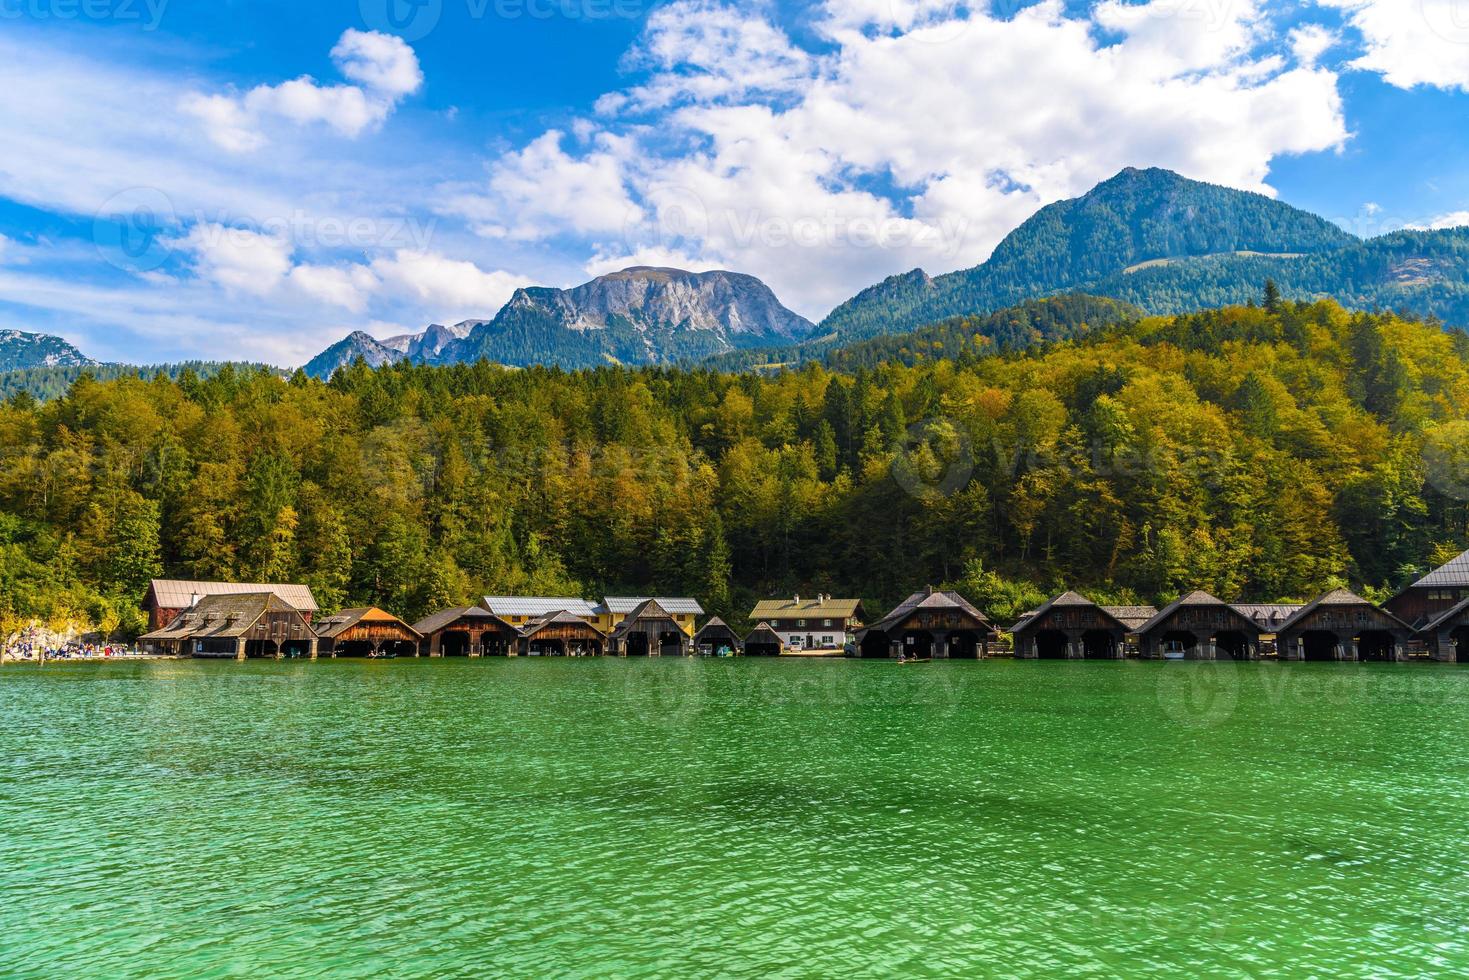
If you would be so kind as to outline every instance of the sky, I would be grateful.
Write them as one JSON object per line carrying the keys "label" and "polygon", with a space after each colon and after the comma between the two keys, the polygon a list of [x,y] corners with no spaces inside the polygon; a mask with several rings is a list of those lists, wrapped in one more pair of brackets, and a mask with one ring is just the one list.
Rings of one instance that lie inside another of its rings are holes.
{"label": "sky", "polygon": [[1367,238],[1399,228],[1469,224],[1469,0],[1105,0],[837,0],[794,2],[691,0],[0,0],[0,327],[59,334],[95,358],[150,364],[191,358],[259,360],[292,367],[358,328],[381,338],[491,315],[522,285],[570,286],[633,264],[729,269],[762,277],[788,306],[813,320],[882,277],[921,267],[934,274],[974,266],[1039,206],[1078,195],[1127,166],[1164,166],[1190,177],[1264,193],[1320,214]]}

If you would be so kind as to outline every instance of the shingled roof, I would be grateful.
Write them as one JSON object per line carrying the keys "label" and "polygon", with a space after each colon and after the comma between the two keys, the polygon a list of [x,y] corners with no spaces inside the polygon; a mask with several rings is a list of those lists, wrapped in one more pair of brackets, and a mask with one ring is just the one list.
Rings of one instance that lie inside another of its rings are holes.
{"label": "shingled roof", "polygon": [[1314,612],[1324,606],[1336,605],[1347,606],[1365,605],[1398,623],[1405,629],[1412,629],[1408,625],[1364,598],[1346,589],[1336,589],[1325,594],[1300,608],[1280,625],[1278,631],[1283,632],[1296,626]]}
{"label": "shingled roof", "polygon": [[876,631],[884,633],[898,626],[915,612],[931,609],[958,609],[973,617],[981,624],[988,627],[990,622],[981,611],[957,592],[931,589],[912,594],[869,629],[862,631],[863,635]]}
{"label": "shingled roof", "polygon": [[1220,607],[1235,613],[1242,620],[1259,628],[1258,624],[1235,607],[1203,591],[1195,591],[1180,598],[1163,609],[1136,630],[1137,633],[1147,633],[1165,621],[1180,609],[1188,607]]}
{"label": "shingled roof", "polygon": [[301,611],[272,592],[251,594],[228,594],[204,596],[197,604],[180,613],[169,626],[141,637],[140,640],[224,639],[237,638],[248,632],[268,611]]}
{"label": "shingled roof", "polygon": [[569,611],[558,610],[528,622],[521,630],[522,635],[528,638],[549,627],[556,625],[575,625],[587,629],[601,636],[605,634],[585,618]]}
{"label": "shingled roof", "polygon": [[437,612],[414,624],[413,629],[421,635],[427,636],[438,631],[462,618],[481,619],[499,624],[508,629],[515,629],[494,614],[477,606],[455,607]]}
{"label": "shingled roof", "polygon": [[310,588],[301,584],[260,584],[183,580],[154,579],[150,583],[149,591],[159,609],[185,609],[194,604],[195,597],[203,597],[216,595],[241,595],[265,593],[275,594],[296,609],[314,613],[318,611],[319,607]]}
{"label": "shingled roof", "polygon": [[318,636],[325,638],[335,638],[361,623],[381,623],[394,624],[421,638],[422,634],[395,616],[375,607],[344,609],[335,615],[320,620],[312,626]]}
{"label": "shingled roof", "polygon": [[[1128,624],[1121,620],[1117,615],[1075,591],[1067,591],[1051,599],[1038,608],[1024,615],[1011,629],[1012,633],[1024,630],[1041,617],[1056,608],[1095,608],[1114,621],[1118,627],[1125,630],[1130,628]],[[1149,615],[1156,614],[1155,609]]]}

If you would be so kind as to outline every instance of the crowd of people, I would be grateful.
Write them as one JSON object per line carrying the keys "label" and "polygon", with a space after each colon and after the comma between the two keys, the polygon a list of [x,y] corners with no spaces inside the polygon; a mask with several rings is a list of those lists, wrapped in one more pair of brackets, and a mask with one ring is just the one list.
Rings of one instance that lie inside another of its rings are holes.
{"label": "crowd of people", "polygon": [[22,661],[61,660],[92,660],[138,655],[136,651],[125,645],[108,643],[99,644],[75,642],[53,645],[37,641],[22,640],[6,646],[4,659]]}

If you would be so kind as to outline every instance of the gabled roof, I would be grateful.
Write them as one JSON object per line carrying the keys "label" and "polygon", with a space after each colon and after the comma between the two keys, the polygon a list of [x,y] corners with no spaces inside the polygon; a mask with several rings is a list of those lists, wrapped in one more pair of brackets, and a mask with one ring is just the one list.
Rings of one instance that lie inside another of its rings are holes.
{"label": "gabled roof", "polygon": [[915,612],[930,609],[958,609],[975,618],[981,625],[988,626],[989,622],[986,616],[957,592],[936,590],[931,588],[922,592],[914,593],[896,607],[878,622],[863,633],[870,633],[874,631],[885,632],[898,626]]}
{"label": "gabled roof", "polygon": [[193,604],[195,596],[234,595],[273,593],[295,608],[314,613],[318,611],[319,607],[309,587],[301,584],[255,584],[184,580],[153,579],[150,583],[150,591],[157,606],[166,609],[186,609]]}
{"label": "gabled roof", "polygon": [[1469,598],[1467,598],[1450,609],[1441,614],[1422,627],[1421,632],[1427,632],[1439,629],[1445,623],[1469,609]]}
{"label": "gabled roof", "polygon": [[642,621],[664,619],[677,626],[669,612],[657,600],[649,599],[641,603],[624,617],[617,626],[613,628],[609,636],[618,637],[624,636],[636,629],[638,623]]}
{"label": "gabled roof", "polygon": [[324,618],[313,624],[313,629],[320,637],[335,638],[357,625],[374,623],[394,625],[421,638],[422,634],[395,616],[376,607],[344,609],[333,616]]}
{"label": "gabled roof", "polygon": [[624,615],[631,612],[640,605],[652,598],[668,613],[676,615],[703,615],[704,610],[697,600],[685,597],[609,597],[604,598],[595,608],[599,614],[607,614]]}
{"label": "gabled roof", "polygon": [[1414,583],[1413,588],[1426,587],[1458,587],[1469,586],[1469,551],[1466,551],[1423,577]]}
{"label": "gabled roof", "polygon": [[589,619],[597,615],[595,608],[584,599],[568,597],[535,597],[489,596],[483,599],[482,606],[499,617],[512,616],[540,617],[563,611]]}
{"label": "gabled roof", "polygon": [[1222,608],[1233,612],[1243,620],[1253,624],[1253,620],[1241,613],[1234,607],[1203,591],[1196,591],[1184,596],[1170,604],[1141,626],[1135,632],[1142,633],[1149,632],[1168,619],[1176,612],[1184,608],[1204,608],[1213,607]]}
{"label": "gabled roof", "polygon": [[1285,622],[1301,610],[1302,606],[1298,604],[1266,603],[1233,603],[1233,608],[1253,621],[1266,632],[1278,632]]}
{"label": "gabled roof", "polygon": [[719,617],[716,616],[711,618],[699,629],[694,638],[695,642],[707,632],[713,632],[717,633],[722,632],[738,639],[737,635],[733,629]]}
{"label": "gabled roof", "polygon": [[1412,629],[1408,625],[1365,599],[1346,589],[1336,589],[1321,596],[1300,608],[1280,625],[1279,631],[1285,631],[1293,628],[1323,606],[1366,606],[1399,624],[1405,629]]}
{"label": "gabled roof", "polygon": [[584,617],[565,610],[559,610],[547,614],[525,624],[521,631],[522,635],[528,638],[549,627],[559,625],[574,625],[592,632],[600,636],[604,636],[601,630],[596,627]]}
{"label": "gabled roof", "polygon": [[454,607],[437,612],[414,624],[413,629],[421,635],[430,635],[463,618],[482,619],[497,623],[511,630],[515,629],[487,610],[476,606]]}
{"label": "gabled roof", "polygon": [[784,646],[784,641],[767,622],[760,622],[754,628],[743,640],[746,645],[753,643],[772,643],[778,646]]}
{"label": "gabled roof", "polygon": [[1130,627],[1113,613],[1084,596],[1074,591],[1067,591],[1055,597],[1036,609],[1026,614],[1011,628],[1011,632],[1022,631],[1054,609],[1061,608],[1094,608],[1112,620],[1117,627],[1125,630]]}
{"label": "gabled roof", "polygon": [[268,612],[288,611],[300,616],[300,610],[273,593],[264,592],[252,594],[226,594],[205,596],[195,605],[181,612],[170,625],[139,638],[149,640],[182,639],[237,638],[245,634]]}
{"label": "gabled roof", "polygon": [[759,601],[749,617],[753,621],[764,621],[772,619],[817,618],[847,619],[859,616],[862,610],[861,600],[824,597],[799,599],[772,599]]}

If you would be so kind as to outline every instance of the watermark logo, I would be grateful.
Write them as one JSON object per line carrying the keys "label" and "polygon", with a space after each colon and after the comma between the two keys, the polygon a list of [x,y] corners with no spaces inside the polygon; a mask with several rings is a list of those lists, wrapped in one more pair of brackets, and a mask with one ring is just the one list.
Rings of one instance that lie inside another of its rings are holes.
{"label": "watermark logo", "polygon": [[912,496],[925,502],[950,497],[968,485],[973,475],[975,463],[972,445],[964,426],[950,419],[941,418],[913,423],[893,448],[894,456],[890,471],[895,481]]}
{"label": "watermark logo", "polygon": [[161,24],[166,12],[169,0],[0,0],[0,20],[77,21],[132,23],[140,25],[142,30],[149,32],[156,31]]}
{"label": "watermark logo", "polygon": [[375,31],[396,35],[408,42],[420,40],[425,37],[437,27],[443,13],[443,0],[359,0],[359,7],[364,23]]}
{"label": "watermark logo", "polygon": [[707,699],[709,675],[708,665],[693,657],[630,658],[621,663],[624,701],[643,725],[676,731],[690,728]]}
{"label": "watermark logo", "polygon": [[103,258],[116,267],[135,273],[150,272],[165,264],[172,252],[171,236],[178,223],[178,217],[170,198],[157,188],[139,187],[123,191],[110,198],[98,211],[94,221],[93,240]]}
{"label": "watermark logo", "polygon": [[1419,13],[1432,32],[1446,40],[1456,44],[1469,44],[1469,0],[1418,0]]}
{"label": "watermark logo", "polygon": [[1215,728],[1228,720],[1235,712],[1239,695],[1239,669],[1231,662],[1162,665],[1157,694],[1159,703],[1167,715],[1177,723],[1192,728]]}

